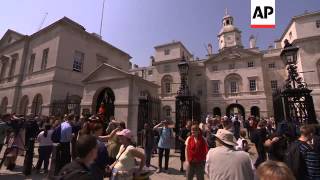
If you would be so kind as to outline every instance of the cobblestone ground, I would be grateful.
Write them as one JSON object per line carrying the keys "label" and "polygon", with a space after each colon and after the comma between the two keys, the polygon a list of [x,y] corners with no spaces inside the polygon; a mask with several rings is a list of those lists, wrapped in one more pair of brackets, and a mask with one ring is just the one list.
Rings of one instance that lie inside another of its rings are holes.
{"label": "cobblestone ground", "polygon": [[[164,173],[154,173],[151,177],[152,180],[182,180],[186,179],[185,174],[186,173],[182,173],[178,170],[180,169],[180,164],[179,153],[175,153],[173,149],[170,153],[169,166],[169,168],[168,172]],[[22,172],[23,170],[23,162],[24,158],[23,156],[19,156],[17,160],[17,166],[14,171],[10,171],[6,170],[4,166],[0,170],[0,180],[17,180],[28,179],[37,180],[46,179],[45,175],[41,173],[37,175],[33,170],[32,175],[28,176],[24,176]],[[152,159],[151,165],[153,166],[149,169],[151,169],[155,172],[157,169],[158,160],[158,156],[159,155],[155,154]],[[251,156],[253,160],[256,158],[256,151],[253,145],[251,144],[252,147],[250,151]],[[35,154],[34,158],[33,163],[35,166],[38,156],[36,148],[35,150]],[[1,160],[3,156],[3,152],[5,148],[4,147],[2,151],[0,154],[0,158]],[[164,164],[164,159],[163,162]]]}

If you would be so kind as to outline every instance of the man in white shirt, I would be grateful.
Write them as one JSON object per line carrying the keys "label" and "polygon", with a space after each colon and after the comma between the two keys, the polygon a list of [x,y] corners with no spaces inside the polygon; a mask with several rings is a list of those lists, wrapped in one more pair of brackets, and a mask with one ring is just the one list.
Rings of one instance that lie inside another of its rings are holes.
{"label": "man in white shirt", "polygon": [[253,172],[250,158],[248,153],[241,151],[235,151],[235,147],[237,143],[232,133],[227,130],[223,129],[219,129],[216,135],[216,141],[217,147],[209,150],[206,160],[205,171],[208,176],[210,180],[223,180],[227,179],[234,180],[253,180],[254,176]]}

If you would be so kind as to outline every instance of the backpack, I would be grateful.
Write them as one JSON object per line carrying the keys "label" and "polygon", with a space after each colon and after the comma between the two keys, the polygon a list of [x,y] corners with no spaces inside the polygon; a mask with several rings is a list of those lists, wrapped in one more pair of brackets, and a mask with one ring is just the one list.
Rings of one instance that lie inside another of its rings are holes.
{"label": "backpack", "polygon": [[59,126],[55,128],[52,134],[51,139],[54,143],[59,143],[60,142],[61,134],[61,125],[59,125]]}
{"label": "backpack", "polygon": [[300,148],[301,142],[297,141],[294,141],[289,147],[285,155],[284,161],[286,165],[290,168],[296,178],[299,179],[304,178],[304,174],[306,167],[303,157],[300,151]]}

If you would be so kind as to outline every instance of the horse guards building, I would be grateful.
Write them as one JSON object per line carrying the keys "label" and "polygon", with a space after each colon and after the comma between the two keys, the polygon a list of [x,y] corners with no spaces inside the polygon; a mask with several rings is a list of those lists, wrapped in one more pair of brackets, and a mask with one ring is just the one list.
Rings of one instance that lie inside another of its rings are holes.
{"label": "horse guards building", "polygon": [[219,50],[213,52],[212,45],[208,44],[208,54],[204,59],[195,58],[180,41],[174,41],[166,44],[155,46],[155,53],[150,59],[150,67],[139,67],[130,63],[130,55],[104,41],[96,33],[88,33],[83,26],[65,17],[31,35],[24,35],[9,29],[0,40],[0,113],[15,113],[24,115],[31,113],[38,115],[60,115],[67,112],[79,113],[96,113],[103,101],[107,117],[114,116],[118,119],[126,121],[129,127],[136,132],[142,127],[139,121],[141,102],[153,103],[151,110],[153,114],[150,118],[161,119],[165,118],[175,120],[175,98],[180,85],[180,78],[178,64],[183,58],[187,60],[190,68],[188,80],[191,93],[199,98],[202,114],[205,118],[207,113],[218,115],[237,113],[245,117],[252,115],[262,117],[268,117],[273,115],[272,92],[281,86],[287,77],[286,67],[280,57],[280,53],[286,39],[300,48],[298,55],[298,69],[300,75],[311,89],[317,117],[320,118],[320,12],[312,12],[293,17],[280,38],[266,50],[260,50],[256,45],[256,38],[251,35],[248,44],[246,49],[241,38],[241,32],[235,25],[234,18],[228,14],[223,17],[221,30],[218,34]]}

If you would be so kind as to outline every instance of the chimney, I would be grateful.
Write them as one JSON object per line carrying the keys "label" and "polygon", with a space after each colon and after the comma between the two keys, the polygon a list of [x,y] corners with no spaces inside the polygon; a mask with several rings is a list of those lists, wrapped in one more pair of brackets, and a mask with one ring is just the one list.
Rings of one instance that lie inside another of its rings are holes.
{"label": "chimney", "polygon": [[100,35],[96,33],[92,33],[90,34],[99,39],[102,39],[102,35],[101,37]]}
{"label": "chimney", "polygon": [[151,66],[153,66],[155,62],[155,60],[154,56],[150,56],[151,64]]}
{"label": "chimney", "polygon": [[211,43],[209,43],[208,46],[208,52],[209,54],[208,53],[209,56],[213,54],[213,48]]}
{"label": "chimney", "polygon": [[249,46],[252,50],[252,48],[256,48],[256,39],[252,34],[249,39]]}

